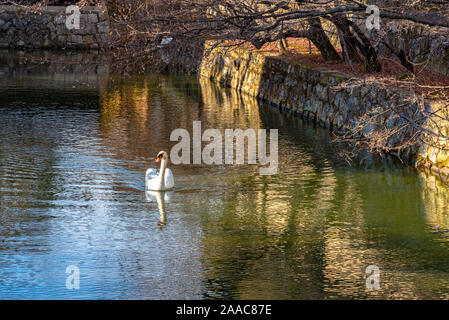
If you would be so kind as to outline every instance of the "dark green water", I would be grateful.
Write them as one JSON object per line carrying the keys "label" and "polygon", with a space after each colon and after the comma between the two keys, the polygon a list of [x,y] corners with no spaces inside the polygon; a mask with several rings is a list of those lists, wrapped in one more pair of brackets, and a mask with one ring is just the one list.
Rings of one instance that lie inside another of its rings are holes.
{"label": "dark green water", "polygon": [[[3,71],[0,87],[0,299],[7,299],[216,299],[353,299],[377,298],[446,299],[449,295],[449,233],[432,233],[437,225],[441,231],[449,228],[446,190],[423,175],[393,163],[392,159],[371,159],[351,167],[340,157],[328,131],[286,116],[273,109],[230,91],[216,89],[212,84],[192,77],[173,76],[97,79],[91,83],[41,73],[10,73]],[[191,131],[193,120],[201,120],[203,128],[279,128],[279,170],[277,175],[260,176],[256,165],[171,165],[176,181],[176,189],[161,196],[144,192],[144,172],[149,167],[157,167],[153,160],[159,150],[169,150],[175,143],[169,141],[170,132],[178,127]],[[374,264],[380,269],[380,289],[367,290],[365,268]],[[66,267],[76,265],[80,272],[80,288],[69,290],[66,286]],[[157,224],[160,219],[166,219],[166,225]]]}

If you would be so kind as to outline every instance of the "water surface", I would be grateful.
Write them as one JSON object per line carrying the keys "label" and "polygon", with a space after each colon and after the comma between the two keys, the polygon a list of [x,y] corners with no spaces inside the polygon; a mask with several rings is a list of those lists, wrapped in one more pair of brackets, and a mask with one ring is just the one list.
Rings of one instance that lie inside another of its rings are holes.
{"label": "water surface", "polygon": [[[0,299],[338,299],[393,298],[444,299],[449,297],[449,233],[431,233],[449,228],[446,190],[434,181],[387,158],[368,157],[365,162],[351,166],[340,157],[328,131],[282,114],[270,107],[229,90],[220,90],[209,82],[186,76],[102,77],[80,80],[86,73],[73,71],[62,77],[44,71],[14,72],[6,66],[0,84]],[[191,129],[194,120],[201,120],[203,130],[207,128],[279,128],[279,170],[277,175],[261,176],[257,165],[172,165],[177,189],[161,196],[144,191],[144,172],[149,167],[157,167],[154,158],[159,150],[169,150],[175,143],[169,141],[171,131],[177,128]],[[380,270],[380,290],[367,290],[365,268],[375,264]],[[80,269],[80,289],[66,289],[66,268],[73,265]]]}

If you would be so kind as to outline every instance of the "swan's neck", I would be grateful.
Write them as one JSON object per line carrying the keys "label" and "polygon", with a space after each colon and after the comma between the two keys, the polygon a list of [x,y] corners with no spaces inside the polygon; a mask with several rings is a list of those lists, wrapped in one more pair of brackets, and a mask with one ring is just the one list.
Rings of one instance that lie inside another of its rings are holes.
{"label": "swan's neck", "polygon": [[159,190],[165,190],[165,172],[166,166],[167,164],[165,159],[162,159],[161,161],[161,165],[159,175]]}

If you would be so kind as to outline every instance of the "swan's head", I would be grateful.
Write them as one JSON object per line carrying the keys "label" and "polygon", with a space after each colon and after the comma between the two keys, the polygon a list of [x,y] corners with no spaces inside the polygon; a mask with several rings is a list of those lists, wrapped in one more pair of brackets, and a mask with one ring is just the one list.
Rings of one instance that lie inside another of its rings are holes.
{"label": "swan's head", "polygon": [[160,151],[157,156],[156,158],[156,162],[158,162],[162,160],[163,158],[163,160],[167,160],[168,159],[168,155],[167,152],[163,151]]}

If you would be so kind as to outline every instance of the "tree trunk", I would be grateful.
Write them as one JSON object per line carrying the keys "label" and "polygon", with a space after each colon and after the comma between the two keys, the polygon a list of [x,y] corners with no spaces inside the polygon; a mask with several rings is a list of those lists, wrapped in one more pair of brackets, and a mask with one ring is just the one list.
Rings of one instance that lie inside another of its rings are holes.
{"label": "tree trunk", "polygon": [[346,61],[346,63],[351,64],[354,62],[358,63],[362,61],[357,51],[357,47],[354,43],[354,38],[351,32],[348,24],[342,22],[341,17],[345,17],[342,15],[333,16],[331,20],[337,28],[340,42],[343,53],[343,57],[347,60],[350,59],[350,61]]}
{"label": "tree trunk", "polygon": [[287,46],[288,46],[286,41],[285,38],[282,38],[277,41],[277,42],[279,53],[279,54],[283,55],[286,54],[287,50]]}
{"label": "tree trunk", "polygon": [[319,18],[314,17],[312,18],[307,18],[310,25],[310,29],[308,35],[308,37],[319,50],[325,61],[334,61],[341,60],[341,58],[330,41],[323,29],[321,22]]}
{"label": "tree trunk", "polygon": [[[344,40],[347,48],[351,47],[355,50],[359,50],[365,59],[366,72],[377,72],[381,71],[381,65],[378,60],[377,55],[369,40],[363,33],[359,27],[351,21],[345,17],[341,15],[335,15],[329,18],[329,20],[334,23],[336,27],[340,30],[343,35]],[[350,57],[348,51],[348,56]],[[355,62],[361,61],[357,58],[359,60]]]}
{"label": "tree trunk", "polygon": [[358,37],[361,41],[361,43],[356,39],[357,43],[358,43],[361,50],[366,59],[366,68],[368,72],[379,72],[383,69],[378,59],[378,56],[374,48],[369,40],[358,26],[351,21],[348,20]]}
{"label": "tree trunk", "polygon": [[391,45],[388,41],[384,41],[384,43],[389,50],[398,57],[400,61],[402,66],[403,66],[409,71],[413,74],[415,74],[415,69],[413,64],[408,61],[407,56],[404,50],[402,49],[398,50],[394,49],[392,43]]}

